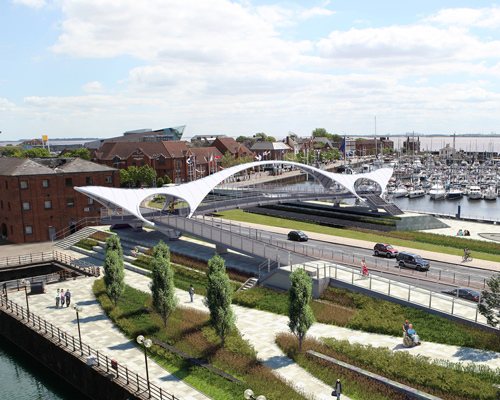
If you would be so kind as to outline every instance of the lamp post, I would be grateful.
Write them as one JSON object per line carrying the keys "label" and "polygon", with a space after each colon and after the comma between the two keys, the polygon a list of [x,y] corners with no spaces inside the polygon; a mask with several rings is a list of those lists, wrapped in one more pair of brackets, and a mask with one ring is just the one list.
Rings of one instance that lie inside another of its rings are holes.
{"label": "lamp post", "polygon": [[139,335],[136,339],[139,344],[143,344],[144,348],[145,360],[146,373],[148,389],[149,398],[151,398],[151,394],[149,376],[148,370],[147,353],[147,348],[151,347],[152,343],[151,339],[145,339],[143,335]]}
{"label": "lamp post", "polygon": [[26,279],[22,279],[21,283],[24,287],[25,291],[26,301],[27,306],[28,322],[29,322],[30,315],[29,306],[28,295],[27,291],[27,287],[30,286],[31,282],[30,281]]}
{"label": "lamp post", "polygon": [[266,400],[266,397],[263,395],[259,395],[258,397],[254,397],[254,394],[252,390],[251,389],[247,389],[246,391],[245,389],[244,395],[245,399],[260,400]]}
{"label": "lamp post", "polygon": [[79,339],[80,345],[80,349],[83,354],[82,346],[82,343],[80,326],[79,317],[79,313],[83,311],[83,307],[76,304],[73,307],[76,312],[78,329]]}

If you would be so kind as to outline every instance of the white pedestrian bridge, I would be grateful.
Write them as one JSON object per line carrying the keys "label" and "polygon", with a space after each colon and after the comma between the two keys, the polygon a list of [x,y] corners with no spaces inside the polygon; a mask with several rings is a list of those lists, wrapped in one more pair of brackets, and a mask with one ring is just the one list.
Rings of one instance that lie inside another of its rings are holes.
{"label": "white pedestrian bridge", "polygon": [[122,210],[141,220],[148,225],[155,226],[155,222],[149,219],[144,214],[145,209],[140,205],[148,198],[159,196],[164,196],[166,200],[164,209],[174,202],[180,200],[186,202],[189,208],[186,216],[190,218],[205,198],[215,187],[234,175],[242,171],[267,165],[278,166],[288,166],[299,169],[307,173],[320,183],[327,192],[338,185],[344,188],[355,197],[364,202],[356,191],[356,183],[360,180],[367,180],[375,182],[380,186],[383,195],[393,172],[392,168],[383,168],[372,172],[359,174],[336,174],[310,166],[294,162],[282,161],[258,161],[234,166],[195,181],[168,187],[140,189],[127,189],[97,186],[74,187],[77,191],[82,193],[102,204],[111,211]]}

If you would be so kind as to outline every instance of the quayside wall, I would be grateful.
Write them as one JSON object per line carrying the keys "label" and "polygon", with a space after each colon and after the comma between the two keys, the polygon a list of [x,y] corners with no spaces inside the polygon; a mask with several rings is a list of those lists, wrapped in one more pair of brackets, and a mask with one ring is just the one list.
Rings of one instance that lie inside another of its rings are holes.
{"label": "quayside wall", "polygon": [[30,322],[26,324],[16,318],[16,314],[12,315],[0,309],[0,334],[12,342],[42,363],[92,399],[124,399],[141,399],[134,394],[114,381],[115,375],[87,365],[84,359],[79,359],[79,348],[74,355],[61,347],[58,343],[45,337],[29,327]]}
{"label": "quayside wall", "polygon": [[88,345],[34,314],[28,311],[20,305],[8,299],[1,292],[0,297],[0,337],[4,337],[32,356],[76,388],[93,399],[100,400],[116,399],[121,400],[149,399],[160,400],[180,400],[157,385],[150,382],[125,366],[119,365],[102,353],[93,349]]}

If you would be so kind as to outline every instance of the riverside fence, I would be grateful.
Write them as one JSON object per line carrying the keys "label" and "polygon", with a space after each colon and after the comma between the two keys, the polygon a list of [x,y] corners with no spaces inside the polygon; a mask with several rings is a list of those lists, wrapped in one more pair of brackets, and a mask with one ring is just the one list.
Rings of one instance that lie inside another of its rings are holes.
{"label": "riverside fence", "polygon": [[102,373],[108,374],[112,373],[117,374],[113,381],[122,387],[126,388],[137,396],[144,399],[149,398],[159,400],[180,400],[177,397],[158,386],[152,383],[138,374],[98,351],[71,335],[67,333],[33,313],[28,311],[22,306],[0,295],[0,311],[9,314],[17,319],[18,321],[72,355],[81,362],[89,364],[89,360],[92,361],[88,368],[96,368]]}

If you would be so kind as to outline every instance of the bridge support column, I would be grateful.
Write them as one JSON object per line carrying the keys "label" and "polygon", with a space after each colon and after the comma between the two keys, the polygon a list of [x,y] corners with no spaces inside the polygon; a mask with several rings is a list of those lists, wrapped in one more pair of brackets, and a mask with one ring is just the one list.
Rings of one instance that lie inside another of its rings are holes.
{"label": "bridge support column", "polygon": [[227,247],[221,246],[220,245],[216,245],[216,251],[219,255],[223,254],[227,254],[228,252],[228,251]]}

